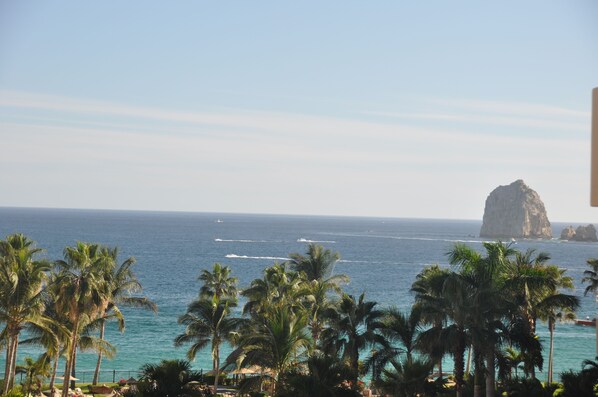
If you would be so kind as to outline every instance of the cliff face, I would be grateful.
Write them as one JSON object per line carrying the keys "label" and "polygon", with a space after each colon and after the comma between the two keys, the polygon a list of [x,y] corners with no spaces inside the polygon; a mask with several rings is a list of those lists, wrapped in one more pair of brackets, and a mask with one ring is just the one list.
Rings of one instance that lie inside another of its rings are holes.
{"label": "cliff face", "polygon": [[499,238],[552,238],[551,227],[544,205],[537,193],[526,185],[522,180],[518,180],[507,186],[499,186],[491,192],[486,201],[482,227],[480,233],[480,237]]}

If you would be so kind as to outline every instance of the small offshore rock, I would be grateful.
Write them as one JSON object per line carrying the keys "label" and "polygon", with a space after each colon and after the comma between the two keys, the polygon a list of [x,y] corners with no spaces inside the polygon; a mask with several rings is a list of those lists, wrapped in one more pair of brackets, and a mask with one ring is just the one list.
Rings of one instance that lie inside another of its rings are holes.
{"label": "small offshore rock", "polygon": [[598,242],[598,239],[596,229],[592,224],[585,226],[579,226],[575,231],[575,235],[570,239],[574,241],[593,242]]}
{"label": "small offshore rock", "polygon": [[562,240],[570,240],[575,236],[576,232],[572,225],[569,226],[562,230],[560,238]]}

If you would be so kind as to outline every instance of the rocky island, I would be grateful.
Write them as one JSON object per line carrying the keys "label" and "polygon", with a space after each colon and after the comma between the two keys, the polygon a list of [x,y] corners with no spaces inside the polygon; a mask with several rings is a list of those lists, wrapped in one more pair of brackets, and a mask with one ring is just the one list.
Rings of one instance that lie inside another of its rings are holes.
{"label": "rocky island", "polygon": [[543,202],[535,191],[526,185],[523,180],[517,180],[509,185],[498,187],[491,192],[486,201],[480,237],[493,238],[552,238],[552,231]]}
{"label": "rocky island", "polygon": [[598,238],[596,228],[591,224],[585,226],[579,226],[575,230],[572,225],[562,230],[560,240],[567,240],[587,242],[598,242]]}

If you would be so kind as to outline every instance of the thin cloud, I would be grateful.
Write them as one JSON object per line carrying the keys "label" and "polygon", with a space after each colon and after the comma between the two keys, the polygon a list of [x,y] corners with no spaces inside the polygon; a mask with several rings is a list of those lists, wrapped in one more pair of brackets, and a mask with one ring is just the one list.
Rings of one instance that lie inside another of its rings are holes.
{"label": "thin cloud", "polygon": [[[425,99],[419,107],[426,108],[426,111],[412,111],[408,112],[372,110],[364,112],[364,114],[402,120],[413,120],[435,122],[441,121],[464,126],[468,124],[519,127],[527,130],[529,134],[534,133],[529,129],[540,130],[561,131],[566,134],[573,132],[587,132],[589,128],[590,112],[542,104],[456,99]],[[434,111],[429,111],[430,107]]]}
{"label": "thin cloud", "polygon": [[430,102],[449,107],[456,107],[470,110],[481,111],[498,114],[518,115],[530,117],[548,117],[561,116],[586,119],[590,117],[590,112],[582,111],[555,106],[540,104],[535,104],[523,102],[505,102],[482,100],[452,99],[448,100],[433,100]]}
{"label": "thin cloud", "polygon": [[[281,174],[292,173],[294,179],[324,175],[335,183],[359,178],[361,184],[371,178],[377,181],[405,180],[409,174],[416,179],[450,177],[466,170],[495,169],[510,170],[543,168],[543,173],[562,168],[584,168],[587,156],[588,139],[572,139],[564,134],[557,137],[509,136],[473,131],[440,128],[436,125],[416,127],[394,122],[375,122],[359,119],[324,117],[289,113],[261,112],[233,109],[215,112],[187,112],[30,94],[4,92],[0,97],[0,107],[27,109],[26,116],[11,117],[11,121],[0,122],[0,135],[6,135],[0,150],[0,163],[10,167],[42,167],[55,170],[50,179],[85,171],[129,177],[141,184],[151,182],[167,186],[183,186],[186,181],[200,179],[215,189],[224,182],[239,184],[245,181],[276,180],[280,185]],[[568,158],[566,165],[551,164],[547,159]],[[153,179],[139,178],[151,171]],[[48,116],[48,110],[56,110],[56,115]]]}
{"label": "thin cloud", "polygon": [[559,130],[576,131],[587,131],[588,127],[587,123],[549,120],[545,118],[538,118],[484,115],[437,113],[399,113],[372,111],[368,111],[364,114],[402,119],[424,120],[431,121],[443,121],[480,124],[499,125],[523,127],[546,128]]}
{"label": "thin cloud", "polygon": [[[408,136],[409,141],[426,143],[432,141],[468,142],[475,141],[501,141],[505,138],[497,134],[472,132],[436,127],[419,127],[396,123],[380,123],[353,118],[337,118],[277,112],[266,112],[231,109],[224,111],[202,112],[186,112],[78,99],[10,91],[0,91],[0,107],[11,108],[50,110],[89,117],[79,124],[97,124],[101,127],[117,129],[137,129],[143,132],[165,133],[170,134],[174,131],[196,135],[208,134],[215,135],[232,135],[239,139],[248,135],[278,140],[287,140],[291,137],[315,137],[319,139],[323,137],[350,139],[375,138],[392,141],[401,140]],[[481,122],[496,124],[504,123],[531,126],[561,128],[582,128],[579,124],[557,123],[535,119],[520,119],[452,114],[430,114],[418,113],[408,114],[396,113],[368,112],[374,114],[404,118]],[[113,121],[106,126],[105,115],[124,117],[131,119],[126,121]],[[156,127],[150,124],[153,119],[170,123],[167,128]],[[93,117],[102,116],[101,122]]]}
{"label": "thin cloud", "polygon": [[[0,123],[0,131],[11,131],[12,138],[2,146],[2,162],[29,163],[81,162],[102,164],[111,162],[145,164],[179,165],[183,166],[216,164],[226,162],[233,164],[298,164],[302,169],[320,166],[358,168],[420,166],[435,167],[441,165],[452,167],[460,165],[477,166],[487,164],[506,166],[544,164],[546,157],[557,157],[563,153],[573,153],[568,164],[580,162],[585,156],[576,155],[585,151],[586,145],[582,140],[537,139],[526,137],[508,137],[486,136],[482,134],[462,134],[462,140],[453,135],[428,131],[427,137],[398,133],[384,140],[368,138],[359,139],[355,137],[338,142],[337,135],[330,136],[316,125],[310,125],[309,131],[293,140],[270,137],[266,139],[256,139],[252,133],[245,139],[229,139],[235,132],[212,136],[179,134],[176,127],[169,128],[168,133],[140,135],[138,131],[130,131],[125,128],[114,128],[15,123]],[[376,137],[374,124],[365,131]],[[34,151],[38,152],[26,157],[21,154]]]}

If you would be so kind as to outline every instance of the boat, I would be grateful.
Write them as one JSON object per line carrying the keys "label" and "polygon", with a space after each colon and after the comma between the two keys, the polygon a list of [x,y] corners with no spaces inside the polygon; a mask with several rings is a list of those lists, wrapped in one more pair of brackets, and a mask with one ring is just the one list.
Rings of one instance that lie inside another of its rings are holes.
{"label": "boat", "polygon": [[584,320],[576,319],[575,322],[577,325],[590,326],[594,326],[596,323],[596,319],[591,319],[593,320],[588,319]]}
{"label": "boat", "polygon": [[220,219],[218,219],[214,222],[217,223],[222,223],[224,222]]}

